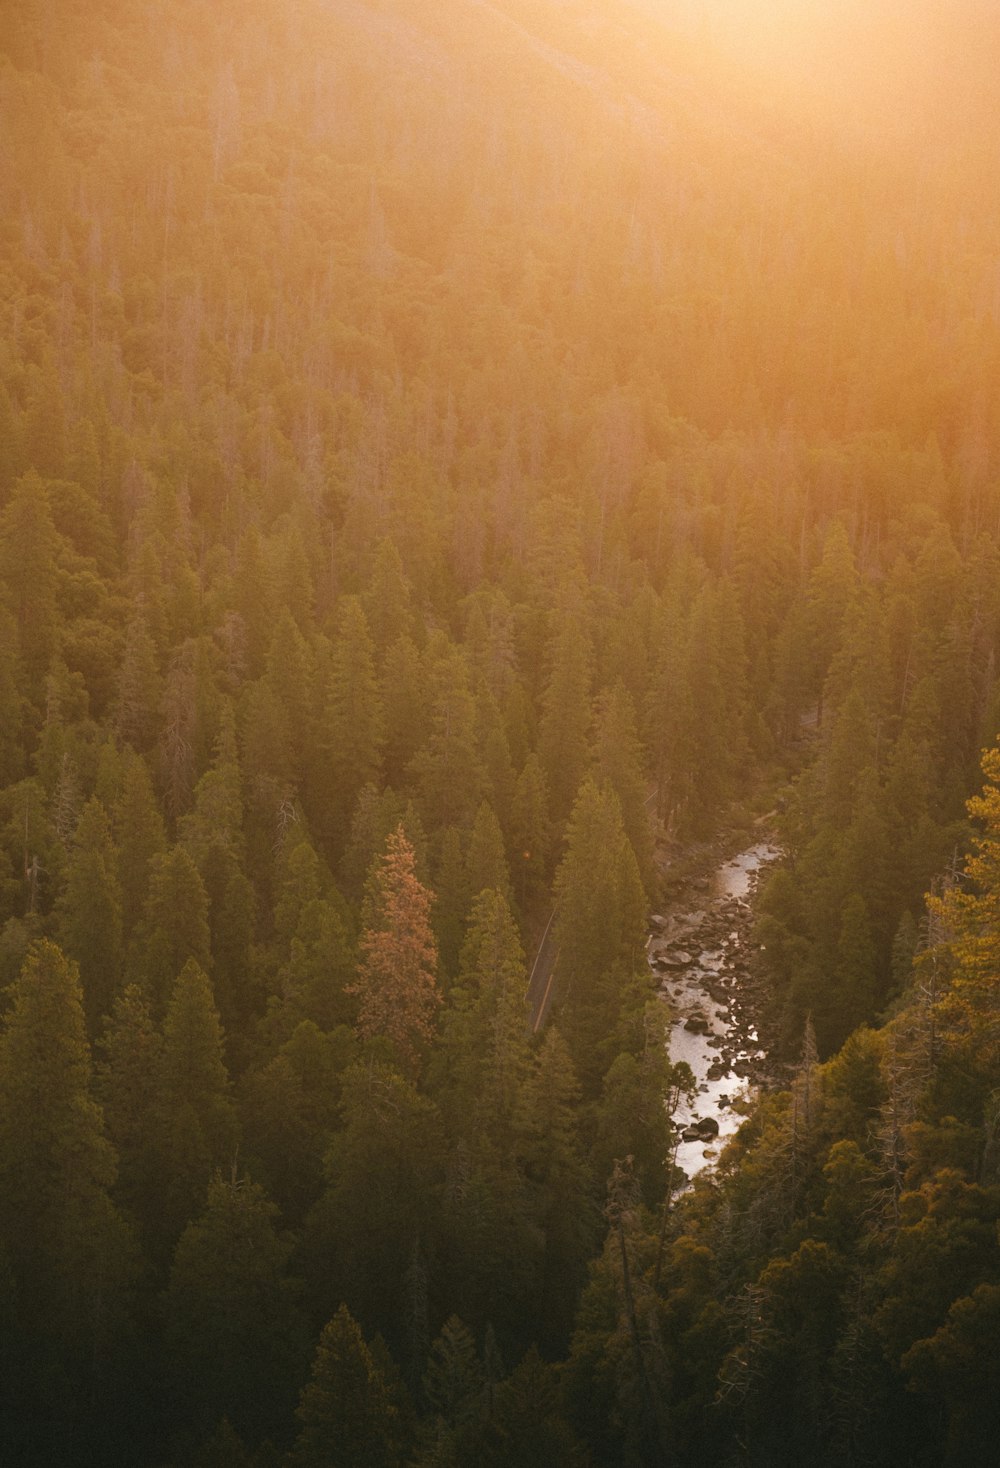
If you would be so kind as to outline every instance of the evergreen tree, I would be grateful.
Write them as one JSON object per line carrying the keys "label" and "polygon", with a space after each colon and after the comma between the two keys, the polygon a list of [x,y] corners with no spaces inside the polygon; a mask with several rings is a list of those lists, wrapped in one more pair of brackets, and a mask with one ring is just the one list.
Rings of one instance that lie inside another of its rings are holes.
{"label": "evergreen tree", "polygon": [[446,1320],[438,1336],[431,1346],[423,1381],[423,1391],[429,1408],[451,1434],[456,1435],[462,1428],[472,1424],[477,1426],[482,1412],[484,1389],[484,1373],[472,1334],[460,1318],[453,1315]]}
{"label": "evergreen tree", "polygon": [[175,982],[164,1020],[162,1053],[157,1081],[157,1148],[162,1168],[159,1217],[155,1220],[157,1257],[162,1259],[164,1250],[172,1248],[184,1227],[204,1206],[209,1182],[215,1169],[229,1169],[233,1164],[238,1137],[237,1120],[224,1058],[224,1039],[209,979],[194,959],[188,959]]}
{"label": "evergreen tree", "polygon": [[159,728],[159,713],[162,702],[162,682],[155,644],[147,626],[145,617],[141,611],[131,621],[127,630],[119,675],[115,711],[115,728],[120,743],[131,747],[141,754],[146,754],[153,748]]}
{"label": "evergreen tree", "polygon": [[20,688],[21,674],[18,655],[16,626],[10,614],[0,604],[0,778],[4,788],[13,783],[21,776],[24,766],[24,759],[21,741],[24,706]]}
{"label": "evergreen tree", "polygon": [[554,1468],[581,1468],[587,1460],[582,1446],[563,1417],[557,1368],[543,1360],[537,1349],[533,1347],[512,1374],[497,1390],[494,1412],[484,1434],[476,1459],[490,1468],[529,1468],[542,1461]]}
{"label": "evergreen tree", "polygon": [[155,1010],[161,1011],[176,979],[189,960],[206,970],[211,964],[210,937],[207,894],[192,858],[182,846],[175,846],[169,851],[153,857],[150,863],[150,882],[141,925],[137,931],[129,966],[131,972],[149,996]]}
{"label": "evergreen tree", "polygon": [[514,1150],[523,1087],[530,1067],[524,957],[508,902],[497,889],[485,889],[473,902],[457,980],[448,998],[432,1068],[455,1132],[477,1143],[487,1140],[508,1156]]}
{"label": "evergreen tree", "polygon": [[361,603],[354,597],[342,598],[338,611],[338,626],[333,648],[325,716],[325,740],[331,767],[334,808],[338,815],[340,829],[345,835],[361,789],[368,783],[376,781],[381,767],[381,756],[385,738],[385,718],[375,670],[374,647]]}
{"label": "evergreen tree", "polygon": [[470,836],[468,858],[468,883],[470,892],[474,895],[487,888],[500,892],[510,904],[513,900],[510,877],[501,829],[492,807],[484,800],[478,809]]}
{"label": "evergreen tree", "polygon": [[537,755],[533,753],[527,759],[516,784],[513,803],[511,844],[513,853],[513,873],[518,897],[523,906],[527,906],[541,896],[545,889],[553,845],[547,782]]}
{"label": "evergreen tree", "polygon": [[534,1196],[533,1210],[545,1237],[538,1300],[536,1306],[540,1341],[561,1349],[567,1335],[587,1262],[594,1248],[599,1220],[593,1202],[588,1170],[581,1152],[579,1118],[580,1087],[568,1050],[557,1029],[548,1027],[524,1093],[524,1164]]}
{"label": "evergreen tree", "polygon": [[366,898],[365,925],[359,944],[360,958],[357,981],[348,988],[359,1000],[358,1031],[363,1038],[385,1035],[406,1067],[416,1069],[421,1049],[432,1036],[436,1010],[441,1001],[436,984],[437,952],[429,922],[430,892],[416,879],[413,850],[400,824],[388,839],[385,852],[372,869]]}
{"label": "evergreen tree", "polygon": [[216,1421],[224,1414],[249,1441],[281,1428],[294,1400],[294,1387],[303,1367],[303,1325],[295,1302],[295,1288],[285,1272],[292,1244],[276,1230],[277,1210],[258,1185],[242,1178],[225,1181],[218,1176],[210,1183],[204,1212],[183,1231],[175,1251],[163,1304],[171,1384],[185,1405],[186,1426],[190,1432]]}
{"label": "evergreen tree", "polygon": [[86,1443],[95,1425],[90,1414],[105,1412],[120,1381],[129,1292],[137,1263],[132,1238],[109,1197],[115,1180],[116,1156],[104,1133],[102,1113],[90,1094],[91,1068],[78,972],[53,943],[33,944],[15,987],[0,1044],[0,1237],[3,1241],[6,1305],[17,1351],[5,1350],[3,1436],[10,1461],[70,1461],[81,1435]]}
{"label": "evergreen tree", "polygon": [[548,650],[550,673],[543,696],[538,741],[538,753],[551,795],[551,810],[554,821],[561,824],[569,815],[586,770],[591,715],[590,704],[592,650],[578,615],[566,614],[554,635]]}
{"label": "evergreen tree", "polygon": [[380,693],[385,719],[385,745],[384,766],[386,779],[397,789],[405,789],[406,776],[418,751],[427,739],[429,719],[429,697],[423,660],[413,638],[404,632],[389,646],[382,661],[380,680]]}
{"label": "evergreen tree", "polygon": [[393,1468],[401,1461],[396,1441],[396,1412],[385,1380],[357,1324],[346,1306],[342,1305],[322,1331],[313,1364],[311,1378],[302,1393],[297,1413],[300,1426],[291,1460],[295,1468],[354,1468],[363,1463],[369,1468]]}
{"label": "evergreen tree", "polygon": [[115,830],[118,858],[118,880],[122,895],[123,932],[126,938],[131,935],[142,914],[149,889],[151,863],[166,850],[166,838],[163,820],[158,808],[146,764],[139,756],[128,750],[125,755],[122,788],[115,812]]}
{"label": "evergreen tree", "polygon": [[108,1011],[120,981],[122,961],[122,906],[109,823],[103,805],[93,797],[82,811],[65,871],[65,885],[57,903],[58,929],[63,951],[78,964],[90,1031],[95,1031],[98,1019]]}
{"label": "evergreen tree", "polygon": [[412,771],[418,783],[421,813],[428,827],[453,825],[467,828],[480,801],[485,777],[477,732],[476,704],[470,689],[466,663],[461,651],[446,643],[440,650],[431,678],[432,694],[431,725],[428,740],[412,761]]}
{"label": "evergreen tree", "polygon": [[290,1224],[299,1225],[322,1191],[324,1158],[330,1146],[338,1118],[341,1076],[353,1057],[354,1039],[344,1027],[326,1035],[310,1020],[301,1021],[268,1064],[247,1073],[241,1081],[241,1118],[248,1161],[254,1176],[260,1178]]}
{"label": "evergreen tree", "polygon": [[439,1201],[444,1146],[438,1113],[432,1102],[392,1068],[370,1058],[357,1063],[342,1075],[340,1126],[324,1161],[328,1187],[307,1220],[301,1249],[312,1308],[325,1312],[341,1299],[372,1329],[378,1329],[394,1347],[405,1348],[408,1333],[401,1312],[415,1241],[439,1237]]}
{"label": "evergreen tree", "polygon": [[434,842],[433,885],[434,889],[433,930],[438,949],[439,967],[443,987],[447,989],[457,970],[469,907],[473,894],[470,879],[469,865],[463,833],[456,826],[448,826],[438,833]]}
{"label": "evergreen tree", "polygon": [[595,708],[593,767],[597,782],[615,791],[621,809],[624,828],[633,848],[646,891],[652,890],[653,877],[651,820],[646,801],[646,784],[634,710],[628,694],[620,682],[599,696]]}
{"label": "evergreen tree", "polygon": [[57,559],[61,539],[53,523],[47,489],[36,471],[32,470],[18,480],[0,518],[0,586],[16,627],[20,658],[28,680],[27,690],[34,703],[40,704],[43,679],[55,649],[58,634]]}
{"label": "evergreen tree", "polygon": [[556,875],[555,889],[560,1021],[586,1091],[594,1087],[613,1057],[615,1033],[629,981],[641,961],[645,937],[645,899],[634,853],[625,833],[617,797],[588,779],[582,788],[567,829],[566,853]]}
{"label": "evergreen tree", "polygon": [[836,969],[838,992],[838,1010],[843,1017],[843,1025],[846,1030],[852,1030],[871,1017],[876,995],[876,957],[866,903],[860,893],[853,893],[844,905],[837,948]]}
{"label": "evergreen tree", "polygon": [[371,574],[365,585],[361,601],[375,646],[383,654],[403,637],[408,637],[412,630],[413,617],[411,587],[398,550],[393,540],[383,539],[377,547]]}
{"label": "evergreen tree", "polygon": [[95,1091],[103,1110],[108,1136],[116,1150],[119,1161],[114,1197],[126,1216],[139,1222],[143,1237],[149,1232],[158,1212],[157,1097],[154,1084],[160,1073],[163,1036],[155,1025],[146,1000],[138,987],[130,984],[114,1001],[98,1046],[99,1059],[95,1077]]}

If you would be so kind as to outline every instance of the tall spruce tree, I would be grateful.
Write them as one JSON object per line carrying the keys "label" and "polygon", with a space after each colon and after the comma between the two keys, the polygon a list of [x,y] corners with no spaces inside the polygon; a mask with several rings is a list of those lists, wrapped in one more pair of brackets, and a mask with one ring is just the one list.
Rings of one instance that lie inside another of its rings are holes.
{"label": "tall spruce tree", "polygon": [[216,1169],[231,1169],[236,1155],[238,1124],[224,1057],[224,1038],[208,977],[193,958],[188,960],[175,981],[163,1025],[163,1044],[157,1082],[157,1148],[162,1168],[159,1217],[156,1224],[158,1257],[162,1261],[186,1225],[204,1207],[209,1182]]}
{"label": "tall spruce tree", "polygon": [[44,940],[31,947],[17,982],[0,1042],[0,1237],[3,1243],[8,1334],[2,1392],[4,1409],[0,1434],[10,1461],[72,1461],[78,1445],[88,1444],[94,1412],[106,1411],[120,1378],[129,1295],[137,1264],[133,1240],[111,1199],[117,1157],[105,1135],[102,1114],[91,1093],[91,1065],[78,972],[55,945]]}
{"label": "tall spruce tree", "polygon": [[580,792],[567,829],[566,853],[556,875],[555,887],[560,1023],[586,1092],[592,1093],[614,1056],[616,1030],[629,984],[642,959],[645,936],[645,897],[635,856],[624,829],[617,795],[588,778]]}
{"label": "tall spruce tree", "polygon": [[343,1304],[321,1333],[309,1381],[303,1390],[297,1413],[300,1425],[291,1460],[295,1468],[356,1468],[363,1463],[368,1468],[393,1468],[401,1461],[396,1439],[397,1415],[386,1381],[357,1323]]}
{"label": "tall spruce tree", "polygon": [[163,1304],[169,1375],[173,1389],[184,1402],[187,1430],[205,1429],[223,1415],[251,1441],[281,1429],[294,1403],[295,1387],[305,1365],[304,1322],[297,1307],[295,1286],[286,1272],[292,1242],[276,1230],[277,1210],[258,1185],[246,1179],[216,1177],[209,1185],[205,1210],[183,1231],[175,1251]]}
{"label": "tall spruce tree", "polygon": [[78,822],[65,870],[65,884],[57,902],[58,931],[63,951],[79,965],[85,1008],[91,1033],[96,1030],[99,1018],[108,1012],[120,982],[122,965],[122,904],[110,827],[103,805],[94,797],[85,806]]}

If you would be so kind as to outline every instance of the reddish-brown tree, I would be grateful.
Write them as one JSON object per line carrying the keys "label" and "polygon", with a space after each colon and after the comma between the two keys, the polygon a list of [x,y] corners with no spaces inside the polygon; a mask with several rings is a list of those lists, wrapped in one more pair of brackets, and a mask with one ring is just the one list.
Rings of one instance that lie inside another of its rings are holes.
{"label": "reddish-brown tree", "polygon": [[432,896],[416,877],[414,851],[400,824],[388,838],[385,854],[376,861],[369,879],[365,925],[361,940],[357,982],[348,990],[359,997],[358,1031],[364,1039],[383,1035],[393,1044],[402,1062],[412,1071],[417,1068],[420,1046],[432,1036],[435,1012],[441,1000],[436,981],[438,954],[429,919]]}

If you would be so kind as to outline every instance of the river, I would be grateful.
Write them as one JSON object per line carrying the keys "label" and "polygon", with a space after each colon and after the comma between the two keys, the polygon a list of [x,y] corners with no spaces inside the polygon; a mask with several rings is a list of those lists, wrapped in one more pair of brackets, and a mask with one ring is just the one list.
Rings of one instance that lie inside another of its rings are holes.
{"label": "river", "polygon": [[699,1087],[690,1107],[682,1103],[676,1118],[683,1131],[675,1160],[689,1178],[713,1162],[722,1144],[738,1129],[756,1077],[767,1061],[758,1041],[748,980],[748,946],[752,897],[761,873],[782,855],[777,847],[763,839],[730,858],[693,885],[690,908],[683,899],[665,915],[653,914],[647,951],[650,965],[676,1016],[670,1032],[670,1059],[688,1063]]}

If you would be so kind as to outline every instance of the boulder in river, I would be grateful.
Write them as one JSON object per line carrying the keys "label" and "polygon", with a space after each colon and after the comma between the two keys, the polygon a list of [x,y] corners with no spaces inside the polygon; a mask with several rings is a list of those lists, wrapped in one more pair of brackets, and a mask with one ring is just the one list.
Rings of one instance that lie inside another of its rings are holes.
{"label": "boulder in river", "polygon": [[682,1140],[687,1141],[705,1141],[717,1137],[720,1129],[718,1121],[713,1117],[704,1117],[690,1124],[682,1133]]}

